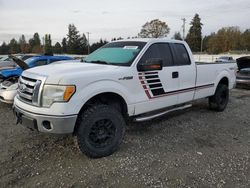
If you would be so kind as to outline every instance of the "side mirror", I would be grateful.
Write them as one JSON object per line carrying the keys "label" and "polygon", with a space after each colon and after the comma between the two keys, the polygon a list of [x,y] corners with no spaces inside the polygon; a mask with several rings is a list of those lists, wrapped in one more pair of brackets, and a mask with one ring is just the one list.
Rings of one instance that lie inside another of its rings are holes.
{"label": "side mirror", "polygon": [[152,58],[154,59],[150,59],[146,60],[146,62],[141,63],[137,65],[137,70],[141,72],[142,71],[151,71],[158,70],[162,70],[163,61],[162,59]]}

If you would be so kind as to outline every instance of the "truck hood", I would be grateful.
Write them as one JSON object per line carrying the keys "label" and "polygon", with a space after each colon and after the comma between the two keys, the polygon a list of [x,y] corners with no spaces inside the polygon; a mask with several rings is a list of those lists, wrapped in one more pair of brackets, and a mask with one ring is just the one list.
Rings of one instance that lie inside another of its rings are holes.
{"label": "truck hood", "polygon": [[22,60],[12,55],[9,55],[9,57],[13,59],[14,62],[18,65],[19,65],[19,67],[23,70],[25,70],[29,68],[29,66]]}
{"label": "truck hood", "polygon": [[81,63],[75,62],[69,63],[69,61],[67,61],[67,63],[52,64],[49,65],[32,68],[25,71],[24,74],[29,74],[29,73],[33,74],[42,75],[47,77],[46,83],[50,84],[54,84],[59,83],[61,79],[74,78],[76,74],[77,75],[82,75],[82,76],[86,75],[95,76],[102,74],[105,72],[112,73],[112,70],[119,68],[119,66],[109,65],[105,65],[90,63]]}

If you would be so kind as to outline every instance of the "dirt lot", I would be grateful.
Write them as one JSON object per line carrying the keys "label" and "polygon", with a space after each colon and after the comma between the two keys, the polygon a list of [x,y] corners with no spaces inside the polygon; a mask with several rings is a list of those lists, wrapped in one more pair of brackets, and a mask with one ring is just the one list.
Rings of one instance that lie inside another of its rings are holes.
{"label": "dirt lot", "polygon": [[250,187],[250,90],[237,90],[232,91],[230,102],[225,112],[218,113],[207,110],[207,100],[201,100],[195,103],[193,107],[187,110],[173,113],[159,119],[147,123],[133,124],[129,126],[123,143],[119,151],[109,157],[98,159],[90,159],[80,154],[71,136],[59,136],[36,133],[15,125],[10,105],[0,104],[0,187],[124,187],[234,187]]}

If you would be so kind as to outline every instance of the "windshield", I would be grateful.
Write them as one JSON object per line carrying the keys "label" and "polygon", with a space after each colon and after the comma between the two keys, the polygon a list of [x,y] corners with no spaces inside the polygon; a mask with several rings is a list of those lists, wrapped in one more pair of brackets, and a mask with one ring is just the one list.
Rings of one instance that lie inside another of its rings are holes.
{"label": "windshield", "polygon": [[95,51],[86,57],[83,61],[87,63],[110,64],[115,65],[130,66],[141,50],[145,45],[147,43],[143,42],[113,42],[115,43],[110,43]]}
{"label": "windshield", "polygon": [[24,61],[28,66],[30,63],[31,62],[37,57],[32,57],[27,59]]}

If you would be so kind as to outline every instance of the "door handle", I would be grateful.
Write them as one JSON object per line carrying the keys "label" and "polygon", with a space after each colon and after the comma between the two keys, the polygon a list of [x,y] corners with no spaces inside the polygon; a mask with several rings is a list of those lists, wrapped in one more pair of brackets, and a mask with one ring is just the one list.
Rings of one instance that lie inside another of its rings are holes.
{"label": "door handle", "polygon": [[179,77],[179,73],[177,72],[172,72],[172,78],[178,78]]}

